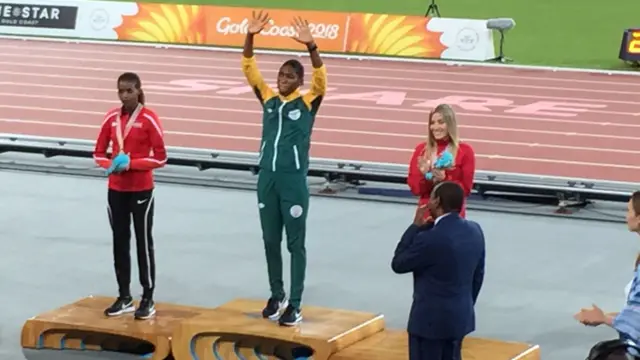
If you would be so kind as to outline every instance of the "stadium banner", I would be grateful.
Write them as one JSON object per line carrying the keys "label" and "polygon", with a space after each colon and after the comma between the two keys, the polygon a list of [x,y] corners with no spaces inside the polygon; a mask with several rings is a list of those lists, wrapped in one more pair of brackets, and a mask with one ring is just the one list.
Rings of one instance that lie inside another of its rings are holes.
{"label": "stadium banner", "polygon": [[[200,5],[186,5],[89,0],[0,0],[0,34],[52,37],[218,47],[242,47],[253,8]],[[458,60],[483,61],[495,57],[493,33],[487,29],[485,20],[438,18],[384,14],[370,14],[317,11],[302,11],[283,9],[267,9],[272,20],[255,41],[256,48],[273,50],[302,51],[301,45],[290,39],[294,32],[291,22],[294,16],[301,16],[309,21],[312,33],[321,51],[340,54]]]}
{"label": "stadium banner", "polygon": [[134,3],[102,1],[54,0],[0,0],[0,34],[55,37],[62,38],[77,38],[107,40],[117,40],[117,34],[114,29],[120,25],[123,17],[134,15],[138,13],[138,5]]}
{"label": "stadium banner", "polygon": [[495,52],[492,32],[486,28],[486,20],[457,19],[449,18],[436,18],[417,16],[407,16],[383,14],[364,14],[350,13],[348,33],[345,42],[344,53],[359,53],[373,55],[426,58],[439,59],[481,61],[492,59]]}

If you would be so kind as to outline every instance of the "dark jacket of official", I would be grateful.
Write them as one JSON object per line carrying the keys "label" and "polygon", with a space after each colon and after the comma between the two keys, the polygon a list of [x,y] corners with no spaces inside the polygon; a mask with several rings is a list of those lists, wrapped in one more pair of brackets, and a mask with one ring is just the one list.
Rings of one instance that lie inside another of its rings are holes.
{"label": "dark jacket of official", "polygon": [[474,306],[483,283],[485,263],[485,244],[483,232],[480,226],[475,222],[461,218],[457,213],[450,213],[438,220],[436,224],[423,227],[412,225],[408,227],[397,247],[392,262],[392,270],[399,274],[412,272],[414,287],[413,299],[407,329],[409,334],[429,339],[460,339],[475,330],[475,315]]}

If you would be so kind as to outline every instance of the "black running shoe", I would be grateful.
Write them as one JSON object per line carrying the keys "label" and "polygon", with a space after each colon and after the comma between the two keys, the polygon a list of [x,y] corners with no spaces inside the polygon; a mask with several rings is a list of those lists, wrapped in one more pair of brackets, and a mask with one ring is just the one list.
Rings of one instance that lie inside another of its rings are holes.
{"label": "black running shoe", "polygon": [[267,318],[271,320],[277,320],[279,317],[281,312],[286,308],[288,304],[288,300],[286,298],[282,300],[278,300],[273,298],[270,298],[267,303],[266,307],[262,311],[263,318]]}
{"label": "black running shoe", "polygon": [[286,309],[282,315],[279,319],[279,324],[282,326],[293,326],[299,324],[302,320],[302,315],[300,309],[296,308],[289,304]]}
{"label": "black running shoe", "polygon": [[118,316],[126,313],[130,313],[136,311],[134,306],[132,297],[119,297],[109,308],[105,309],[104,314],[107,316]]}
{"label": "black running shoe", "polygon": [[144,298],[140,302],[138,309],[136,309],[134,315],[136,319],[140,320],[144,320],[152,318],[156,312],[154,301],[152,299]]}

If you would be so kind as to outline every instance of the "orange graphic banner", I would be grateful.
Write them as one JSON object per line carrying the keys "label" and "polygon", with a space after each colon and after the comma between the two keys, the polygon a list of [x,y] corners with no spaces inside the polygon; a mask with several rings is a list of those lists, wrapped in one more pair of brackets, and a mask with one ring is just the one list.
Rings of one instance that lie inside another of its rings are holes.
{"label": "orange graphic banner", "polygon": [[[290,38],[295,34],[291,22],[294,17],[299,16],[309,21],[312,34],[322,52],[429,58],[440,58],[447,47],[439,41],[443,33],[426,29],[431,18],[382,14],[369,14],[290,10],[284,9],[267,9],[272,20],[255,40],[255,46],[259,48],[300,51],[302,46]],[[194,45],[242,47],[246,36],[248,23],[252,16],[252,8],[212,6],[137,3],[138,11],[132,15],[122,15],[123,20],[121,24],[114,28],[118,40]]]}
{"label": "orange graphic banner", "polygon": [[[123,16],[123,23],[115,29],[119,40],[221,46],[242,47],[246,35],[248,23],[251,18],[253,9],[237,7],[155,4],[138,3],[139,12],[130,16]],[[328,52],[343,52],[349,14],[327,12],[268,9],[271,21],[255,40],[255,46],[261,48],[292,50],[301,50],[301,45],[290,38],[296,33],[290,23],[296,15],[309,21],[311,31],[319,47]]]}
{"label": "orange graphic banner", "polygon": [[344,52],[389,56],[432,58],[439,58],[443,51],[448,48],[439,41],[442,33],[426,30],[430,18],[414,16],[405,16],[381,14],[350,14],[350,24],[345,46]]}

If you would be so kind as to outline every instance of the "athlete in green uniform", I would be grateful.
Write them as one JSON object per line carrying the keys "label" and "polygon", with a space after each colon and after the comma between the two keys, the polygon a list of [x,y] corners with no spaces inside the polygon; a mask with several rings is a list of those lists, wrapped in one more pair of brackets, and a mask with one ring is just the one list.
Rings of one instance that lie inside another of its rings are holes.
{"label": "athlete in green uniform", "polygon": [[[292,326],[303,320],[300,309],[305,277],[306,265],[305,233],[309,201],[307,175],[311,133],[315,118],[326,89],[326,70],[306,21],[299,18],[293,21],[297,34],[293,39],[307,46],[313,68],[310,90],[303,95],[298,88],[303,84],[304,68],[298,60],[288,60],[279,69],[277,80],[278,93],[274,92],[265,82],[257,66],[253,51],[254,36],[259,33],[270,20],[267,13],[254,14],[249,25],[243,53],[242,68],[248,82],[254,90],[263,107],[262,129],[257,190],[258,204],[266,256],[271,295],[263,312],[263,318],[278,319],[281,325]],[[291,255],[291,284],[289,301],[284,292],[281,245],[284,226],[287,238],[287,248]]]}

